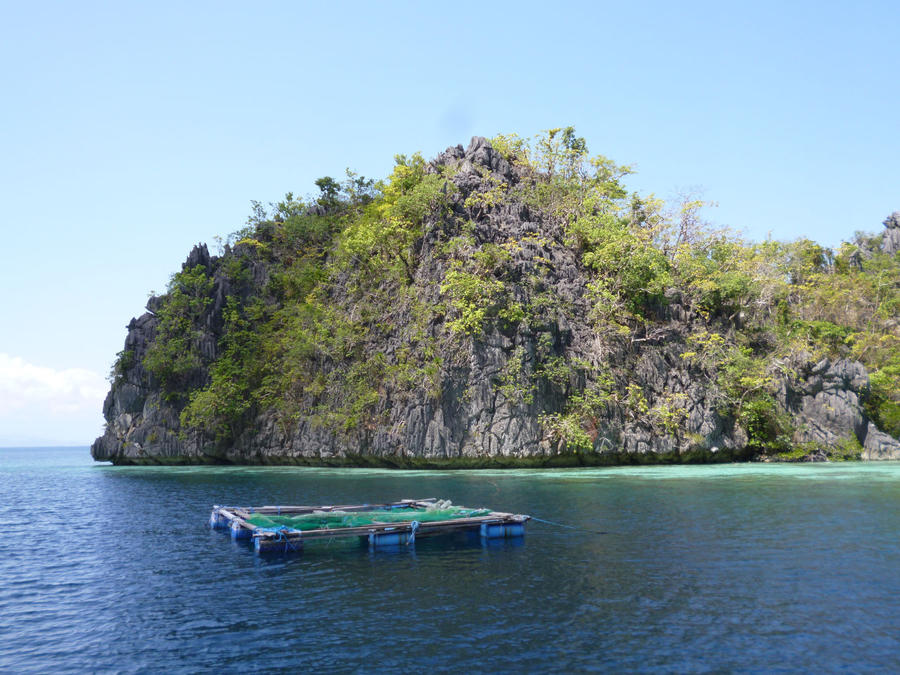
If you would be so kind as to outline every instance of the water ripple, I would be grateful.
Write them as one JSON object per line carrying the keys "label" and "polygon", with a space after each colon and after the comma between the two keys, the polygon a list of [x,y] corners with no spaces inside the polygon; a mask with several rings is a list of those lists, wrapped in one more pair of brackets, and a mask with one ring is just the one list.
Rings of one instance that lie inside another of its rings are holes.
{"label": "water ripple", "polygon": [[[5,450],[0,450],[1,520],[5,536],[0,542],[0,672],[162,671],[166,672],[325,671],[668,671],[896,671],[900,666],[900,463],[811,466],[736,465],[453,473],[250,467],[115,467],[91,465],[86,450]],[[465,535],[445,542],[423,539],[410,549],[372,552],[355,542],[312,543],[298,558],[257,558],[248,547],[204,526],[212,503],[348,503],[423,496],[448,497],[457,503],[530,513],[570,528],[532,522],[526,540],[483,543]]]}

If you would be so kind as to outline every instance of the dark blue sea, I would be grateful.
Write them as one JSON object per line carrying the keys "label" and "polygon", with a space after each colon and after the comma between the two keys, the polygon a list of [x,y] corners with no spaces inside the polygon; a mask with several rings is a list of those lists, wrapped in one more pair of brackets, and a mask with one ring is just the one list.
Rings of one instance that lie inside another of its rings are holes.
{"label": "dark blue sea", "polygon": [[[897,672],[900,668],[900,464],[736,465],[555,470],[427,472],[246,467],[130,468],[93,464],[86,449],[0,449],[0,673],[122,672],[543,672],[580,671],[649,672]],[[372,552],[355,542],[309,545],[300,556],[265,558],[206,525],[213,504],[337,504],[440,496],[460,505],[526,513],[561,525],[531,522],[525,539],[484,545],[478,539],[420,540],[411,548]]]}

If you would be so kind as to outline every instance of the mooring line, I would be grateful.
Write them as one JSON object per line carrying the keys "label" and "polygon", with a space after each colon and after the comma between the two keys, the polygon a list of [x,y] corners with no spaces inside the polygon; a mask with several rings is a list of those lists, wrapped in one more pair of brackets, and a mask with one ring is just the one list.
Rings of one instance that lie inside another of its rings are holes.
{"label": "mooring line", "polygon": [[568,525],[539,518],[534,516],[529,516],[532,520],[559,527],[595,534],[607,534],[607,532],[587,529],[582,527]]}

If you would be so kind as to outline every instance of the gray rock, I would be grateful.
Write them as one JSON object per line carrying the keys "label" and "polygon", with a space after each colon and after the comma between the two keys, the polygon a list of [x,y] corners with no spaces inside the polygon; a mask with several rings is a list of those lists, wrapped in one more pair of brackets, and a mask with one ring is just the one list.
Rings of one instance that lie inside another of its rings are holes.
{"label": "gray rock", "polygon": [[883,235],[882,244],[882,250],[889,255],[893,255],[900,252],[900,212],[895,211],[883,223],[886,229]]}
{"label": "gray rock", "polygon": [[205,266],[207,270],[211,269],[211,258],[206,244],[201,243],[196,245],[190,252],[186,261],[182,267],[183,270],[187,270],[199,265]]}
{"label": "gray rock", "polygon": [[510,179],[511,175],[511,168],[508,162],[497,152],[493,149],[488,140],[483,137],[473,137],[465,153],[465,157],[474,164],[482,166],[504,178]]}
{"label": "gray rock", "polygon": [[865,438],[869,422],[862,408],[862,402],[868,394],[868,375],[862,363],[845,359],[834,361],[823,359],[808,369],[806,377],[794,383],[786,383],[788,389],[783,391],[781,403],[794,415],[795,428],[794,441],[798,443],[813,443],[824,446],[834,446],[848,439],[855,438],[861,443]]}
{"label": "gray rock", "polygon": [[862,459],[869,460],[900,460],[900,441],[881,431],[871,422],[869,421],[863,447]]}

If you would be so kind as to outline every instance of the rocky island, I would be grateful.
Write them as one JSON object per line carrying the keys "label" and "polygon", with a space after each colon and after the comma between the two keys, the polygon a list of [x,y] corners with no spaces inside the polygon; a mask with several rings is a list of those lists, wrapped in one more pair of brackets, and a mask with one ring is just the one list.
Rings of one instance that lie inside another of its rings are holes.
{"label": "rocky island", "polygon": [[93,458],[117,463],[237,463],[456,468],[753,460],[900,459],[900,213],[889,217],[878,235],[858,234],[834,251],[807,240],[749,242],[700,220],[701,202],[689,198],[676,206],[626,191],[622,182],[629,168],[587,153],[586,142],[567,127],[528,141],[512,134],[450,148],[432,160],[398,155],[392,175],[376,183],[348,171],[347,180],[319,179],[320,196],[302,201],[290,194],[269,209],[256,202],[246,228],[232,236],[218,256],[198,245],[162,295],[149,299],[146,314],[132,320],[111,374],[111,390],[104,403],[105,432],[92,446]]}

